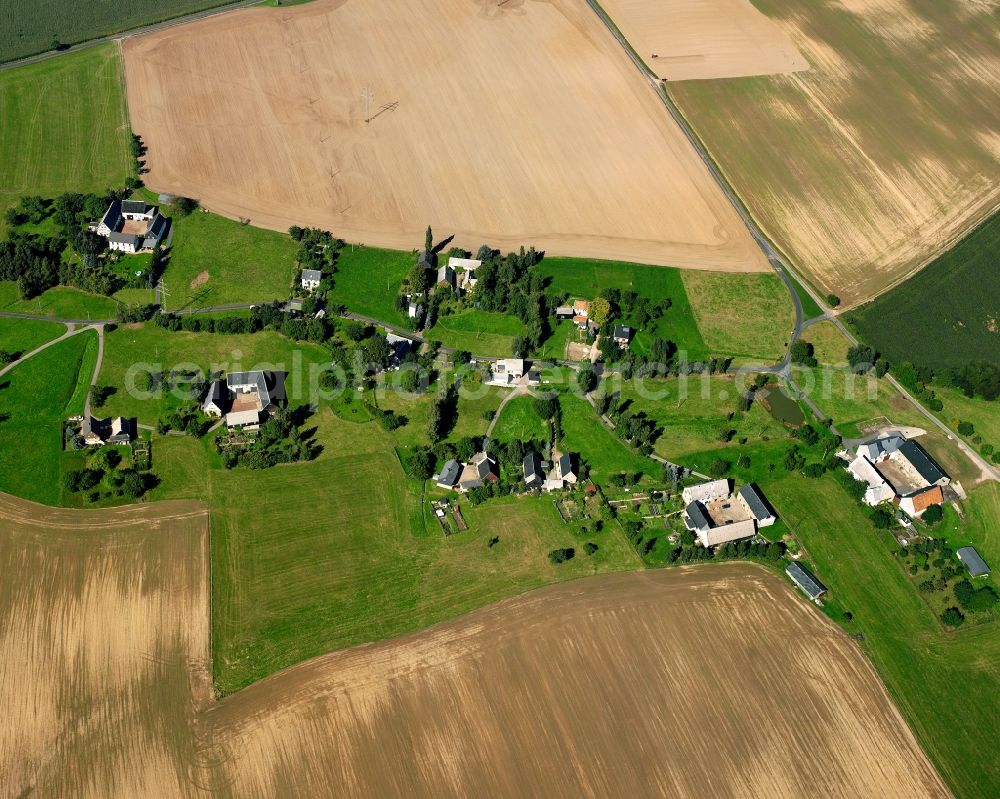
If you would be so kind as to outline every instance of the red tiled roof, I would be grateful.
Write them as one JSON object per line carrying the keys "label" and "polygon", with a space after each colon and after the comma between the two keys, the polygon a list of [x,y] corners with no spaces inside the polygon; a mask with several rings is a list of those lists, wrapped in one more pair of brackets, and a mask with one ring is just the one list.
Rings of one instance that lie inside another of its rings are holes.
{"label": "red tiled roof", "polygon": [[942,504],[944,500],[942,491],[940,486],[935,486],[913,497],[914,513],[922,512],[932,505],[938,505]]}

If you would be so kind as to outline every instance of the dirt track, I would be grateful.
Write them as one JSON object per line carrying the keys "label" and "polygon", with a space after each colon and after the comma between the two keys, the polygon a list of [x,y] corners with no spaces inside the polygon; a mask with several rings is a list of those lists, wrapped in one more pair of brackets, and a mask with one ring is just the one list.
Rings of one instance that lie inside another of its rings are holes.
{"label": "dirt track", "polygon": [[198,197],[209,209],[277,230],[304,223],[326,227],[348,240],[405,248],[419,246],[427,223],[472,250],[484,241],[506,249],[529,243],[550,252],[711,269],[767,271],[767,263],[738,218],[652,92],[585,3],[574,0],[510,0],[501,10],[493,0],[431,0],[421,3],[321,0],[290,9],[250,8],[123,42],[132,126],[147,142],[150,187]]}
{"label": "dirt track", "polygon": [[870,668],[854,646],[774,576],[746,564],[606,576],[543,589],[403,638],[327,655],[286,670],[212,706],[207,696],[207,577],[204,571],[207,516],[196,503],[176,503],[100,512],[55,511],[0,495],[0,698],[9,712],[0,732],[0,795],[125,797],[282,796],[569,796],[785,796],[817,792],[823,795],[899,797],[948,796]]}

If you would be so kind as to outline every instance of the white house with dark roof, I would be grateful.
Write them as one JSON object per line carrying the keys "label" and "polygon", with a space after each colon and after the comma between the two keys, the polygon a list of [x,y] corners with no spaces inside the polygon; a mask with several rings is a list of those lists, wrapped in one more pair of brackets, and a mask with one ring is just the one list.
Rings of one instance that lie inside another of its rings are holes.
{"label": "white house with dark roof", "polygon": [[496,459],[486,452],[478,452],[464,467],[458,481],[458,491],[465,492],[483,486],[485,482],[494,482],[499,480],[499,473]]}
{"label": "white house with dark roof", "polygon": [[524,482],[527,488],[532,489],[541,488],[545,480],[542,460],[538,453],[532,452],[524,456],[522,464]]}
{"label": "white house with dark roof", "polygon": [[157,206],[149,205],[141,200],[125,200],[121,202],[115,201],[111,203],[95,229],[97,234],[107,239],[111,250],[133,254],[137,252],[153,250],[162,240],[167,228],[167,219],[158,212]]}
{"label": "white house with dark roof", "polygon": [[137,436],[137,424],[134,418],[119,417],[100,419],[88,415],[83,421],[81,427],[81,435],[86,446],[100,446],[105,444],[126,445],[132,442]]}
{"label": "white house with dark roof", "polygon": [[929,506],[944,503],[943,488],[950,483],[950,478],[925,450],[916,442],[897,433],[893,433],[870,442],[859,445],[856,449],[854,458],[847,467],[850,474],[857,480],[867,484],[864,500],[871,507],[891,501],[911,517],[920,516]]}
{"label": "white house with dark roof", "polygon": [[613,340],[620,349],[627,349],[632,336],[631,328],[624,325],[616,325],[613,332]]}
{"label": "white house with dark roof", "polygon": [[737,492],[732,493],[729,480],[717,480],[685,488],[682,493],[685,505],[682,517],[686,527],[694,533],[703,546],[710,547],[755,536],[759,528],[772,525],[778,518],[758,488],[751,484],[744,485]]}
{"label": "white house with dark roof", "polygon": [[549,492],[563,490],[569,485],[575,485],[578,481],[578,476],[573,465],[573,459],[569,453],[561,453],[553,451],[553,464],[542,486],[543,491]]}
{"label": "white house with dark roof", "polygon": [[439,474],[434,476],[434,480],[439,488],[449,490],[454,489],[459,479],[462,469],[461,465],[455,459],[449,459],[444,465]]}
{"label": "white house with dark roof", "polygon": [[302,269],[300,279],[301,288],[306,291],[312,292],[319,286],[322,279],[322,271],[313,269]]}
{"label": "white house with dark roof", "polygon": [[225,417],[227,427],[238,427],[256,429],[276,407],[276,402],[283,398],[283,375],[258,370],[247,372],[231,372],[224,378],[214,381],[210,386],[202,407],[203,412],[210,416]]}

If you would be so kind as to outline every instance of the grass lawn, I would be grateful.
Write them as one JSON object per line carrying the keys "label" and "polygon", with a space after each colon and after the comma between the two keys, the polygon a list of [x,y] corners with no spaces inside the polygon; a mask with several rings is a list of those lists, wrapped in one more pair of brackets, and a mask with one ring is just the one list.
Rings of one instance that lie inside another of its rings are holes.
{"label": "grass lawn", "polygon": [[395,303],[402,281],[416,262],[416,256],[409,252],[356,245],[347,245],[338,253],[337,272],[334,278],[334,287],[328,296],[331,302],[344,304],[350,311],[395,325],[405,325],[407,318],[396,309]]}
{"label": "grass lawn", "polygon": [[257,303],[287,299],[295,272],[296,243],[287,234],[253,227],[210,213],[199,210],[187,216],[173,220],[174,228],[168,264],[163,275],[163,280],[168,289],[167,306],[170,310],[241,303]]}
{"label": "grass lawn", "polygon": [[538,353],[539,358],[551,360],[564,360],[566,356],[566,349],[568,341],[576,341],[579,332],[572,322],[564,320],[552,325],[552,333],[543,343]]}
{"label": "grass lawn", "polygon": [[[846,631],[864,635],[862,644],[916,736],[957,796],[984,797],[1000,795],[1000,754],[994,744],[1000,730],[994,699],[1000,691],[1000,674],[994,665],[1000,660],[1000,630],[995,622],[947,634],[892,556],[896,544],[888,534],[875,531],[859,508],[831,478],[812,480],[786,475],[763,485],[768,496],[802,542],[820,577],[831,589],[831,599],[855,616]],[[995,486],[973,492],[968,528],[968,537],[996,560],[1000,499]]]}
{"label": "grass lawn", "polygon": [[812,297],[805,289],[799,281],[793,277],[793,286],[803,308],[803,319],[810,319],[819,316],[823,313],[817,302]]}
{"label": "grass lawn", "polygon": [[[624,541],[606,532],[599,535],[599,552],[588,558],[547,497],[492,501],[477,508],[462,504],[471,531],[447,538],[430,525],[421,508],[421,485],[405,478],[391,449],[394,439],[375,425],[366,425],[364,435],[326,410],[317,420],[324,452],[313,462],[282,466],[266,472],[218,471],[211,478],[213,538],[213,631],[216,684],[223,693],[232,692],[283,667],[327,651],[408,632],[542,585],[605,570],[635,568],[639,563]],[[545,555],[553,548],[576,545],[580,555],[562,566],[552,566]],[[487,540],[499,535],[499,543],[490,549]]]}
{"label": "grass lawn", "polygon": [[[646,380],[642,384],[627,380],[621,387],[621,399],[631,402],[631,410],[644,412],[664,430],[654,446],[655,452],[665,458],[672,459],[696,452],[728,446],[718,438],[721,429],[736,430],[734,441],[745,438],[750,442],[772,439],[786,439],[790,432],[775,420],[761,403],[754,403],[748,412],[737,412],[737,382],[732,376],[690,376],[686,381],[680,378]],[[735,414],[732,420],[726,419],[730,413]],[[701,471],[707,467],[707,462],[701,464]]]}
{"label": "grass lawn", "polygon": [[633,292],[656,301],[668,296],[672,302],[671,307],[652,329],[640,330],[632,344],[639,352],[647,351],[654,335],[671,340],[692,359],[699,359],[713,354],[703,340],[690,305],[681,270],[674,268],[613,261],[563,257],[546,257],[537,268],[540,274],[550,278],[549,288],[553,293],[567,292],[573,296],[592,299],[604,288],[614,288]]}
{"label": "grass lawn", "polygon": [[436,323],[425,335],[429,340],[439,340],[443,346],[470,351],[473,355],[504,357],[510,357],[512,353],[512,345],[514,337],[526,334],[526,329],[523,323],[515,317],[504,314],[475,310],[470,310],[447,316],[439,317]]}
{"label": "grass lawn", "polygon": [[288,372],[290,376],[285,384],[292,406],[308,401],[309,365],[329,362],[329,352],[321,346],[291,341],[275,332],[235,335],[204,333],[171,332],[151,324],[122,326],[106,335],[105,353],[99,382],[117,388],[101,412],[111,415],[136,416],[141,423],[152,424],[169,409],[182,403],[183,399],[166,389],[149,398],[129,392],[126,377],[130,367],[144,365],[143,370],[161,371],[201,369],[205,372],[238,371],[259,368]]}
{"label": "grass lawn", "polygon": [[491,437],[503,442],[516,440],[525,441],[541,440],[546,442],[549,438],[549,425],[536,413],[534,397],[524,396],[514,398],[505,406]]}
{"label": "grass lawn", "polygon": [[85,320],[113,319],[119,304],[110,297],[87,293],[71,287],[57,286],[30,300],[20,300],[17,285],[12,281],[0,281],[0,310],[44,316]]}
{"label": "grass lawn", "polygon": [[[0,238],[6,234],[3,212],[25,194],[52,196],[65,191],[102,192],[112,186],[121,186],[133,170],[123,82],[116,45],[107,44],[68,54],[43,62],[0,73]],[[39,15],[25,5],[18,17],[30,20]],[[76,17],[66,3],[66,17]]]}
{"label": "grass lawn", "polygon": [[857,424],[884,417],[894,424],[926,427],[929,423],[910,402],[901,395],[885,380],[879,380],[873,376],[855,375],[847,368],[822,367],[810,369],[796,367],[793,371],[793,376],[800,388],[813,399],[823,412],[833,420],[834,424],[844,437],[853,437],[858,433]]}
{"label": "grass lawn", "polygon": [[971,422],[975,429],[974,435],[980,435],[985,443],[992,443],[996,450],[1000,452],[1000,401],[987,401],[980,398],[968,398],[960,390],[950,386],[941,386],[936,384],[932,386],[937,396],[944,404],[944,410],[937,415],[956,429],[959,421]]}
{"label": "grass lawn", "polygon": [[584,399],[572,392],[564,391],[559,393],[562,416],[563,439],[560,443],[562,450],[580,454],[581,458],[589,464],[592,477],[598,483],[606,482],[611,475],[623,472],[660,476],[663,470],[661,465],[635,451],[615,436],[598,417],[595,409]]}
{"label": "grass lawn", "polygon": [[788,339],[794,325],[794,309],[785,284],[774,274],[731,274],[692,270],[685,270],[681,274],[697,325],[708,349],[715,355],[728,355],[743,360],[774,362],[783,356]]}
{"label": "grass lawn", "polygon": [[96,334],[88,331],[61,342],[19,365],[4,377],[0,391],[0,477],[0,490],[38,502],[53,505],[58,504],[60,493],[60,459],[62,451],[62,420],[74,411],[73,398],[80,395],[78,383],[86,390],[93,361],[87,369],[85,353],[96,341]]}
{"label": "grass lawn", "polygon": [[811,325],[805,329],[802,335],[802,339],[814,345],[814,355],[821,364],[838,365],[842,366],[847,364],[847,352],[851,344],[835,325],[830,321],[822,321]]}
{"label": "grass lawn", "polygon": [[49,322],[23,319],[0,318],[0,350],[23,355],[29,352],[48,341],[56,338],[65,333],[67,328],[61,324]]}

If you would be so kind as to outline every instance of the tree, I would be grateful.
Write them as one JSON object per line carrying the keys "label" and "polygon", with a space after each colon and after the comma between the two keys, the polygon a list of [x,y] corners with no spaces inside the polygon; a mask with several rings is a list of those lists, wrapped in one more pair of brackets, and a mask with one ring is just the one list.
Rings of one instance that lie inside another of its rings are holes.
{"label": "tree", "polygon": [[968,437],[972,436],[976,431],[973,423],[966,421],[960,421],[957,426],[957,430],[959,434]]}
{"label": "tree", "polygon": [[841,302],[840,298],[836,295],[831,293],[826,296],[827,303],[832,307],[835,308],[839,306]]}
{"label": "tree", "polygon": [[798,447],[793,447],[786,452],[783,461],[784,468],[791,473],[798,470],[804,466],[805,461]]}
{"label": "tree", "polygon": [[552,550],[548,554],[549,561],[554,564],[560,564],[572,559],[575,555],[575,550],[571,547],[567,548],[561,548]]}
{"label": "tree", "polygon": [[420,375],[417,369],[411,368],[406,368],[402,370],[400,381],[400,386],[405,392],[415,393],[421,390],[421,384]]}
{"label": "tree", "polygon": [[941,620],[946,626],[953,627],[957,627],[964,623],[965,617],[963,613],[956,607],[949,607],[940,616]]}
{"label": "tree", "polygon": [[932,505],[923,512],[922,519],[928,524],[934,525],[941,521],[943,517],[943,512],[940,505]]}
{"label": "tree", "polygon": [[877,353],[869,346],[861,344],[849,348],[847,356],[848,362],[855,373],[863,373],[872,368],[877,358]]}
{"label": "tree", "polygon": [[598,383],[598,378],[596,372],[591,364],[585,363],[578,371],[576,376],[577,384],[580,390],[585,393],[589,393],[597,387]]}
{"label": "tree", "polygon": [[553,418],[559,410],[559,403],[555,396],[546,396],[544,397],[536,397],[533,404],[536,412],[541,419],[548,420]]}
{"label": "tree", "polygon": [[529,354],[531,344],[528,338],[524,336],[515,336],[512,341],[512,354],[518,358],[523,358]]}
{"label": "tree", "polygon": [[425,252],[429,253],[433,251],[433,234],[432,229],[429,224],[425,233],[425,242],[424,246]]}
{"label": "tree", "polygon": [[870,518],[873,525],[876,529],[888,529],[893,526],[895,520],[891,511],[883,507],[877,507],[871,513]]}
{"label": "tree", "polygon": [[730,461],[716,457],[708,467],[708,473],[712,476],[718,478],[722,477],[729,472],[731,465]]}
{"label": "tree", "polygon": [[604,297],[597,297],[590,303],[589,312],[589,319],[593,321],[599,327],[607,323],[611,313],[611,303]]}
{"label": "tree", "polygon": [[798,339],[792,345],[790,349],[790,356],[793,363],[809,367],[814,367],[818,365],[818,361],[814,356],[814,348],[812,344],[802,339]]}
{"label": "tree", "polygon": [[599,548],[597,544],[593,542],[587,542],[584,546],[584,550],[587,555],[590,556],[596,553]]}
{"label": "tree", "polygon": [[423,447],[418,447],[413,452],[407,463],[407,472],[413,477],[420,480],[424,480],[428,479],[432,476],[436,458],[433,453],[429,448]]}
{"label": "tree", "polygon": [[412,267],[407,275],[406,282],[411,292],[416,293],[421,293],[427,291],[431,287],[435,274],[421,263],[417,263]]}
{"label": "tree", "polygon": [[135,500],[142,496],[145,490],[145,484],[142,476],[133,470],[128,470],[123,473],[123,480],[121,488],[121,492],[123,496],[131,500]]}

